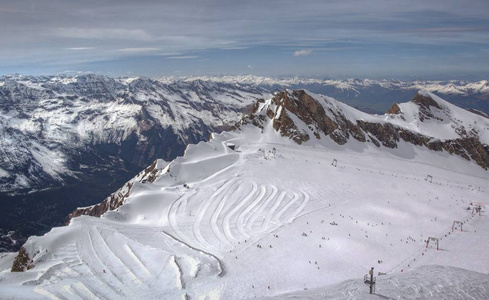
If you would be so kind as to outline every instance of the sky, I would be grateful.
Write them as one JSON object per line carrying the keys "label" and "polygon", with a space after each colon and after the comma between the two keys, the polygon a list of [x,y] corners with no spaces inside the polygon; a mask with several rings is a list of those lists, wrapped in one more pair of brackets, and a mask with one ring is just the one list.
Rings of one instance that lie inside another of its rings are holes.
{"label": "sky", "polygon": [[489,0],[353,0],[164,0],[116,0],[0,0],[0,75],[16,73],[37,75],[92,72],[115,76],[142,76],[229,75],[246,74],[272,76],[326,76],[336,78],[356,77],[365,78],[458,79],[489,79]]}

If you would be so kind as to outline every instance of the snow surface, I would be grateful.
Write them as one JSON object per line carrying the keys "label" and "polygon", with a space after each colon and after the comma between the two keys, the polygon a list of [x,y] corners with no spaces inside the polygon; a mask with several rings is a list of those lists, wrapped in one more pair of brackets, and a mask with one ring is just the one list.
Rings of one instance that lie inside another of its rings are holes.
{"label": "snow surface", "polygon": [[488,299],[489,295],[487,288],[489,285],[489,279],[487,275],[458,268],[434,265],[420,267],[413,271],[391,276],[377,277],[377,288],[374,294],[371,295],[365,292],[366,288],[365,284],[358,280],[350,280],[340,284],[331,285],[326,288],[321,288],[302,291],[293,293],[283,294],[276,297],[265,297],[260,299],[299,299],[303,300],[310,299],[388,299]]}
{"label": "snow surface", "polygon": [[[241,131],[213,135],[212,141],[189,146],[184,155],[166,165],[153,183],[135,183],[125,204],[99,218],[84,216],[73,219],[70,226],[55,228],[42,237],[31,237],[25,246],[36,267],[22,273],[9,273],[12,255],[0,257],[0,290],[3,298],[18,299],[236,299],[264,298],[289,299],[353,299],[404,298],[489,299],[489,255],[489,220],[486,209],[489,192],[489,173],[472,162],[445,152],[434,152],[401,141],[397,149],[378,148],[369,143],[351,141],[341,147],[325,136],[319,140],[313,139],[300,146],[281,136],[272,128],[272,119],[262,130],[247,124]],[[369,296],[363,277],[371,267],[387,275],[377,275],[377,295]],[[440,237],[440,251],[431,243],[426,249],[427,237]],[[473,203],[480,203],[483,208],[481,215],[472,214]],[[453,221],[464,221],[462,232],[458,227],[452,232]],[[233,152],[228,144],[236,145]]]}
{"label": "snow surface", "polygon": [[9,177],[10,175],[8,172],[1,168],[0,169],[0,177]]}

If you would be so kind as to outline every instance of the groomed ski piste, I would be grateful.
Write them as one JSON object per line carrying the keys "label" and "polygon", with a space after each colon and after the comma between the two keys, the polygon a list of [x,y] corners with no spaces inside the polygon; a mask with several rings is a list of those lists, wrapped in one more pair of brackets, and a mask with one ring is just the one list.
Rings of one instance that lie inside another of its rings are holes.
{"label": "groomed ski piste", "polygon": [[[84,216],[73,219],[68,227],[55,228],[42,237],[31,237],[25,246],[32,259],[33,268],[21,273],[10,272],[14,255],[5,253],[0,258],[0,299],[350,299],[420,299],[489,299],[489,221],[486,210],[489,197],[489,173],[473,162],[445,152],[437,152],[400,142],[397,149],[389,149],[351,140],[341,147],[325,136],[299,145],[277,133],[269,123],[262,130],[250,125],[243,126],[240,131],[216,134],[211,141],[189,146],[183,156],[161,167],[154,183],[136,183],[124,205],[97,218]],[[362,280],[372,266],[375,271],[377,285],[374,296]],[[424,242],[430,237],[439,238],[439,249],[434,242]],[[463,222],[463,228],[458,224],[452,229],[454,221]],[[480,204],[482,213],[473,212]]]}

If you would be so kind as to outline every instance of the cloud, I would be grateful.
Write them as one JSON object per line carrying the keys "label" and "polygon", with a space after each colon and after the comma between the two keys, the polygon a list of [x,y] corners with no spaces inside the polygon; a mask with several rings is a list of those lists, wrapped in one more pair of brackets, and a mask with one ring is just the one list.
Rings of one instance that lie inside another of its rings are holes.
{"label": "cloud", "polygon": [[91,71],[87,71],[71,70],[65,70],[58,73],[63,74],[76,74],[80,75],[85,74],[93,74],[95,73]]}
{"label": "cloud", "polygon": [[307,56],[311,55],[313,51],[310,49],[301,49],[303,50],[299,50],[294,52],[294,56],[298,57],[299,56]]}
{"label": "cloud", "polygon": [[165,52],[163,53],[159,53],[156,55],[161,56],[180,56],[183,54],[179,52]]}
{"label": "cloud", "polygon": [[244,50],[249,49],[249,47],[241,46],[237,47],[239,46],[235,47],[224,47],[220,49],[225,50]]}
{"label": "cloud", "polygon": [[189,55],[187,56],[175,56],[165,57],[168,59],[196,59],[201,57],[197,56]]}
{"label": "cloud", "polygon": [[361,47],[326,47],[322,48],[316,48],[313,50],[318,51],[342,51],[352,49],[358,49]]}
{"label": "cloud", "polygon": [[150,34],[143,30],[137,29],[124,29],[102,28],[58,28],[53,31],[53,35],[60,37],[66,38],[79,39],[100,39],[107,40],[114,39],[131,40],[146,41],[154,39]]}
{"label": "cloud", "polygon": [[473,28],[461,27],[436,27],[432,28],[420,28],[410,29],[400,30],[400,32],[431,32],[436,33],[455,32],[480,32],[489,31],[489,27],[481,28]]}
{"label": "cloud", "polygon": [[301,41],[305,41],[322,42],[335,41],[334,39],[320,38],[300,38],[297,40]]}
{"label": "cloud", "polygon": [[250,63],[247,67],[249,69],[253,69],[253,67]]}
{"label": "cloud", "polygon": [[117,51],[129,53],[141,53],[148,52],[159,51],[160,49],[161,48],[149,47],[140,47],[138,48],[125,48],[117,50]]}
{"label": "cloud", "polygon": [[76,51],[91,50],[95,48],[93,47],[70,47],[68,48],[63,48],[66,50]]}

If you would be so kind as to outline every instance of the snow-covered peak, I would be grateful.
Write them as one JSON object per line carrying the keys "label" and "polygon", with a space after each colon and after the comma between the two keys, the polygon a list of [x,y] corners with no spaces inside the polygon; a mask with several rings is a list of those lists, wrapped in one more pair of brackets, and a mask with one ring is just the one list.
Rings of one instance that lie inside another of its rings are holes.
{"label": "snow-covered peak", "polygon": [[489,144],[489,119],[482,116],[460,108],[448,102],[434,94],[425,90],[421,90],[409,103],[395,104],[388,119],[395,124],[406,127],[416,132],[438,139],[452,139],[473,137],[479,139],[482,143]]}

